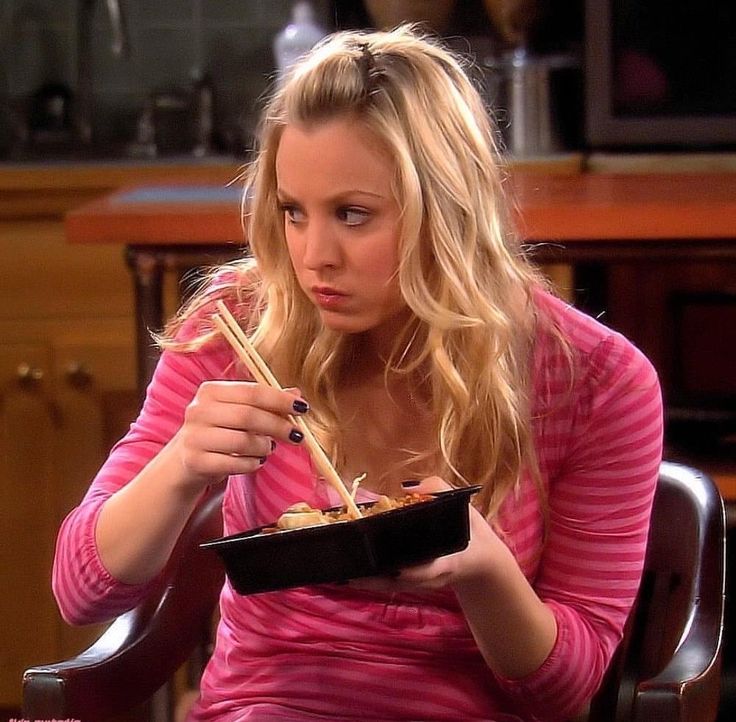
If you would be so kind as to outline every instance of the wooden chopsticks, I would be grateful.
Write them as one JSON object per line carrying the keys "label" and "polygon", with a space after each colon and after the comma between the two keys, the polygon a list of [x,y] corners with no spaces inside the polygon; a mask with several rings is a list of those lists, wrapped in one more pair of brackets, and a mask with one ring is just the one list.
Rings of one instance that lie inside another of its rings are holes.
{"label": "wooden chopsticks", "polygon": [[[253,346],[225,304],[222,300],[215,302],[219,313],[213,315],[212,321],[232,347],[240,359],[252,373],[257,382],[279,389],[283,389],[266,363]],[[323,476],[337,491],[346,507],[349,515],[353,518],[360,518],[362,515],[354,499],[345,486],[322,448],[303,418],[299,416],[288,417],[304,435],[304,442],[308,448],[317,467]]]}

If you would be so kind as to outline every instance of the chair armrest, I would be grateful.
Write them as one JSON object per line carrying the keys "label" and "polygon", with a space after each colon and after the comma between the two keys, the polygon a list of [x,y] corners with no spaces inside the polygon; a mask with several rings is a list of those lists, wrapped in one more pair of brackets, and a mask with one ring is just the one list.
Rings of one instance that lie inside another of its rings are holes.
{"label": "chair armrest", "polygon": [[692,623],[684,639],[665,668],[654,677],[639,682],[636,688],[632,718],[633,722],[704,722],[716,719],[719,701],[723,620],[721,605],[721,613],[706,614],[701,611],[693,615]]}
{"label": "chair armrest", "polygon": [[184,660],[179,654],[152,652],[158,647],[156,639],[148,636],[146,629],[150,620],[142,619],[145,615],[137,608],[117,618],[94,644],[74,658],[60,662],[27,669],[23,677],[24,717],[28,719],[62,719],[66,718],[103,720],[133,708],[151,696],[171,675]]}
{"label": "chair armrest", "polygon": [[95,643],[73,659],[27,669],[23,679],[23,716],[27,719],[73,719],[102,721],[136,707],[161,687],[187,658],[196,645],[209,637],[212,615],[223,583],[224,573],[218,558],[210,552],[199,548],[199,543],[221,534],[221,492],[208,496],[190,519],[164,571],[147,597],[140,605],[117,618]]}

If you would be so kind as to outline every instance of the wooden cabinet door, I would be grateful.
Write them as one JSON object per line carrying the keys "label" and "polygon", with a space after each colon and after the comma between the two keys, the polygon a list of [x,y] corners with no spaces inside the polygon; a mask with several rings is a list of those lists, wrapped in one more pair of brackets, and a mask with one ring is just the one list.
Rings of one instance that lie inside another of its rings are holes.
{"label": "wooden cabinet door", "polygon": [[3,584],[0,633],[0,707],[20,706],[22,673],[28,666],[64,659],[81,651],[101,633],[104,625],[71,627],[61,619],[51,592],[51,571],[55,541],[61,521],[83,496],[114,441],[121,436],[134,417],[138,400],[134,380],[134,359],[128,348],[115,339],[92,339],[84,343],[51,340],[48,344],[12,343],[0,344],[0,497],[2,504],[0,531],[0,566]]}
{"label": "wooden cabinet door", "polygon": [[57,424],[57,416],[50,385],[51,351],[43,345],[0,345],[0,497],[2,504],[0,531],[0,568],[2,572],[2,623],[0,627],[0,705],[14,706],[20,701],[21,676],[24,669],[39,660],[53,658],[57,649],[58,623],[50,587],[50,572],[55,535],[53,447]]}

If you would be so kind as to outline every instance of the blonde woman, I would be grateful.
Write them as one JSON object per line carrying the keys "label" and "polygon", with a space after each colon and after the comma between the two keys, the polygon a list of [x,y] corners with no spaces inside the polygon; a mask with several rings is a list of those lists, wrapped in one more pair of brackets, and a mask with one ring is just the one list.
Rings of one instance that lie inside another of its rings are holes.
{"label": "blonde woman", "polygon": [[[330,487],[317,477],[290,414],[303,414],[332,456],[345,480],[365,472],[364,498],[482,483],[470,513],[471,538],[467,550],[404,570],[397,576],[240,597],[225,583],[216,645],[190,719],[235,721],[314,720],[565,720],[581,710],[599,686],[638,588],[662,443],[661,392],[652,366],[625,339],[548,294],[508,227],[494,129],[459,59],[406,27],[391,32],[338,34],[330,37],[295,67],[264,108],[258,156],[250,170],[249,236],[253,257],[221,270],[169,327],[160,361],[138,420],[113,450],[83,501],[62,524],[56,556],[53,585],[64,616],[74,624],[106,619],[136,604],[165,563],[182,528],[208,485],[227,483],[223,509],[226,534],[268,523],[298,500],[321,508],[337,502]],[[254,384],[209,321],[216,299],[225,300],[288,390],[279,391]]]}

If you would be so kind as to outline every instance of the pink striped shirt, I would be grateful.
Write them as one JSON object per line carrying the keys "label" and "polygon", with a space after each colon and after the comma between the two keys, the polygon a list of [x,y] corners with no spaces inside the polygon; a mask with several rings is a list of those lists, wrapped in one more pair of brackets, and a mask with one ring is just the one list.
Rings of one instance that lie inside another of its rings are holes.
{"label": "pink striped shirt", "polygon": [[[542,550],[542,511],[532,482],[524,479],[520,494],[508,499],[500,512],[506,540],[527,578],[557,618],[558,636],[551,653],[539,669],[523,679],[501,679],[485,665],[452,592],[387,596],[332,584],[243,597],[224,583],[215,651],[202,680],[200,698],[191,714],[191,720],[268,722],[286,720],[353,720],[474,721],[563,720],[575,713],[596,690],[617,643],[639,585],[652,499],[662,450],[662,405],[657,377],[650,363],[626,339],[545,293],[536,296],[540,314],[555,320],[573,350],[573,366],[545,332],[540,332],[535,349],[534,431],[541,473],[549,495],[548,541]],[[81,504],[65,519],[59,535],[53,575],[54,590],[63,615],[71,624],[105,620],[135,605],[146,593],[148,585],[130,586],[113,579],[100,562],[93,532],[103,501],[137,474],[181,426],[185,407],[203,380],[238,378],[231,351],[215,341],[196,354],[164,352],[140,415],[101,469]],[[318,507],[336,503],[329,489],[315,478],[305,449],[281,444],[256,474],[229,478],[223,508],[226,534],[270,522],[292,503],[303,499]]]}

